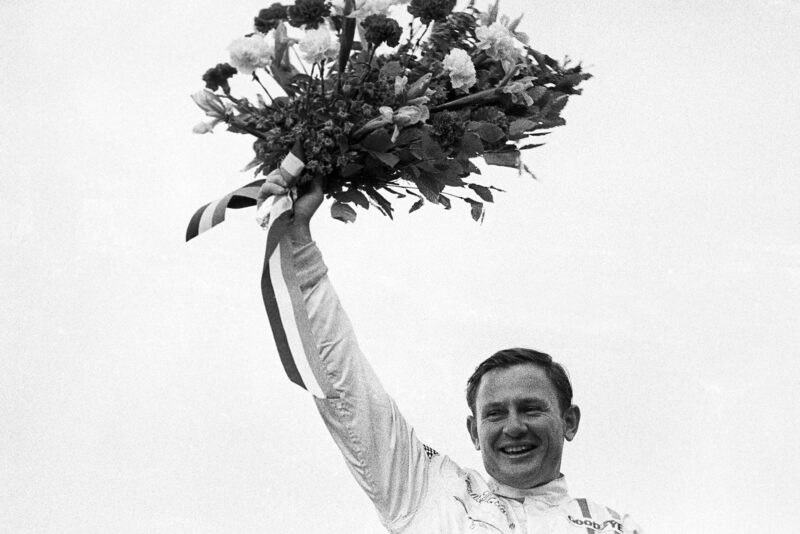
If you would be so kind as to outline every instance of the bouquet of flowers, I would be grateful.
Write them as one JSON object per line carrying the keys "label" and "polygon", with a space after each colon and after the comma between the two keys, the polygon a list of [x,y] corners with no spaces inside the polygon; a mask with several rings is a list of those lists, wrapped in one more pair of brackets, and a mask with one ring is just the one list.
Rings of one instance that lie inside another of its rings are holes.
{"label": "bouquet of flowers", "polygon": [[[253,160],[246,166],[258,176],[275,171],[291,151],[305,166],[295,185],[323,176],[325,195],[333,198],[332,217],[347,222],[356,220],[355,206],[367,209],[371,205],[390,218],[394,210],[389,198],[412,197],[411,212],[430,202],[449,209],[453,198],[468,203],[473,220],[483,220],[484,202],[492,202],[495,185],[468,179],[481,172],[471,159],[481,156],[487,164],[512,167],[531,174],[520,158],[521,151],[542,145],[527,140],[545,135],[549,129],[566,123],[560,114],[570,95],[580,94],[579,84],[591,76],[567,60],[561,63],[531,48],[528,37],[517,30],[521,17],[512,20],[498,14],[498,3],[481,12],[471,0],[463,11],[453,11],[457,0],[296,0],[292,6],[274,3],[255,16],[254,32],[234,41],[229,48],[230,60],[208,70],[202,77],[207,88],[191,96],[211,120],[196,125],[194,132],[208,133],[223,122],[231,132],[255,136]],[[250,76],[260,91],[254,101],[232,95],[229,80],[236,74]],[[412,19],[405,30],[389,13],[403,3]],[[264,75],[272,77],[272,93],[261,80]]]}

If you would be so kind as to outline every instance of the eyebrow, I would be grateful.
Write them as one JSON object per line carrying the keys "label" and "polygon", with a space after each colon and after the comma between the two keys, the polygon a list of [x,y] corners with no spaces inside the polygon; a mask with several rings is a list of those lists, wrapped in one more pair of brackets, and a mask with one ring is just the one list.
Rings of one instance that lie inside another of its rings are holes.
{"label": "eyebrow", "polygon": [[[547,407],[548,403],[544,400],[539,398],[524,398],[518,400],[515,404],[524,405],[532,405],[536,406]],[[507,404],[504,402],[492,402],[486,404],[482,407],[482,411],[498,408],[504,408]]]}

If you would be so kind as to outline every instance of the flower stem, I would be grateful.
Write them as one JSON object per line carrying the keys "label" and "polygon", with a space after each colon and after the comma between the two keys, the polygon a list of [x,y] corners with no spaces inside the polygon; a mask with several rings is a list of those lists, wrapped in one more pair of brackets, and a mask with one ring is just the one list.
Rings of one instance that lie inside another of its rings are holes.
{"label": "flower stem", "polygon": [[370,44],[370,52],[368,57],[367,64],[365,71],[358,85],[359,89],[359,97],[363,97],[363,86],[366,80],[371,73],[372,65],[372,61],[374,57],[377,46]]}
{"label": "flower stem", "polygon": [[306,106],[304,107],[307,114],[310,106],[311,94],[313,90],[313,76],[315,68],[317,64],[316,63],[312,63],[308,81],[306,85],[305,102]]}
{"label": "flower stem", "polygon": [[409,23],[408,28],[409,34],[407,42],[402,45],[398,50],[398,52],[404,51],[410,48],[412,44],[415,33],[413,22],[413,18]]}
{"label": "flower stem", "polygon": [[322,101],[326,106],[326,109],[328,104],[326,97],[325,84],[325,77],[324,73],[325,67],[325,60],[323,59],[320,64],[319,68],[320,72],[320,85]]}
{"label": "flower stem", "polygon": [[372,66],[372,61],[374,57],[377,47],[374,45],[370,45],[370,53],[367,62],[367,66],[364,74],[361,80],[359,85],[363,85],[367,78],[371,72]]}
{"label": "flower stem", "polygon": [[[297,58],[302,69],[305,74],[309,74],[302,59],[297,51],[295,46],[291,46],[290,48],[291,48]],[[313,69],[313,64],[312,66],[312,71]]]}
{"label": "flower stem", "polygon": [[[420,191],[420,187],[413,185],[408,185],[402,184],[392,181],[387,181],[383,183],[383,187],[392,186],[400,189],[411,190],[415,190]],[[460,196],[450,192],[441,191],[437,194],[445,196],[462,200],[466,200],[467,197]]]}
{"label": "flower stem", "polygon": [[424,29],[417,40],[414,46],[414,52],[418,48],[422,39],[426,34],[432,23],[433,22],[429,22],[425,27]]}
{"label": "flower stem", "polygon": [[484,90],[476,93],[470,94],[461,98],[433,107],[430,111],[437,111],[469,104],[487,99],[487,100],[499,94],[501,90],[511,79],[518,69],[518,65],[515,65],[500,82],[497,87]]}
{"label": "flower stem", "polygon": [[253,79],[259,84],[266,94],[267,96],[270,100],[273,103],[274,99],[266,88],[260,80],[255,71],[252,74]]}

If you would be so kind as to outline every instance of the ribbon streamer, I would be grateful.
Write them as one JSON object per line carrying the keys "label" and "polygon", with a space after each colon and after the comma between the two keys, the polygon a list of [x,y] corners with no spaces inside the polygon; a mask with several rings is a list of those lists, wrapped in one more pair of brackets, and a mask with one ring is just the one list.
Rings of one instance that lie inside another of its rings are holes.
{"label": "ribbon streamer", "polygon": [[190,240],[220,223],[225,220],[225,214],[227,209],[238,209],[251,206],[257,204],[257,194],[265,180],[261,179],[250,183],[240,188],[217,200],[204,205],[195,212],[190,221],[186,233],[186,241]]}
{"label": "ribbon streamer", "polygon": [[[290,380],[320,398],[325,396],[320,385],[324,383],[318,375],[320,371],[310,363],[318,361],[318,353],[293,262],[293,244],[287,231],[293,215],[293,204],[290,195],[268,197],[258,210],[258,222],[267,230],[267,241],[261,283],[263,301],[280,358],[285,371]],[[187,241],[222,222],[227,208],[236,209],[256,204],[258,191],[265,180],[258,180],[198,209],[190,221],[186,236]],[[279,173],[291,187],[305,168],[299,141],[278,167],[269,176]]]}

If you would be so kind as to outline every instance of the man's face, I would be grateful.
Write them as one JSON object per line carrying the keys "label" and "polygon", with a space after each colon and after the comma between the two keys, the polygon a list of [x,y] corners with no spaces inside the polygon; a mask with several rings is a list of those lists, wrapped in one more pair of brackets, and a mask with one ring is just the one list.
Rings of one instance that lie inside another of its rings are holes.
{"label": "man's face", "polygon": [[577,431],[580,415],[578,406],[571,406],[565,413],[561,413],[555,388],[543,369],[533,364],[522,364],[511,367],[491,370],[481,378],[476,397],[476,414],[467,421],[469,432],[476,449],[480,450],[487,473],[499,482],[520,489],[535,487],[550,482],[559,476],[564,440],[572,440]]}

